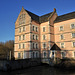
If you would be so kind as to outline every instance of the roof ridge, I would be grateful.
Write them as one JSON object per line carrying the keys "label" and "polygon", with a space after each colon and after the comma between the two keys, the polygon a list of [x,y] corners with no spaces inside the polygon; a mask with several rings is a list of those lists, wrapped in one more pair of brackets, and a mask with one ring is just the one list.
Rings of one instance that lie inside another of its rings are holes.
{"label": "roof ridge", "polygon": [[48,13],[40,16],[38,17],[41,17],[47,15],[51,13],[53,12]]}

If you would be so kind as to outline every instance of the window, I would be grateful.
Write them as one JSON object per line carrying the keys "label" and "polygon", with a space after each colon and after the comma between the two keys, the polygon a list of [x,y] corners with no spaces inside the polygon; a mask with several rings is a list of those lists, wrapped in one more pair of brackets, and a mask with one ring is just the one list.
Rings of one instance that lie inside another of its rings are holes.
{"label": "window", "polygon": [[19,25],[24,24],[25,24],[25,14],[21,14],[19,18]]}
{"label": "window", "polygon": [[75,47],[75,42],[73,42],[73,47]]}
{"label": "window", "polygon": [[21,40],[21,36],[19,36],[19,42]]}
{"label": "window", "polygon": [[46,52],[44,52],[44,57],[46,57]]}
{"label": "window", "polygon": [[38,49],[38,44],[36,44],[36,49]]}
{"label": "window", "polygon": [[36,59],[38,56],[38,52],[36,52]]}
{"label": "window", "polygon": [[65,38],[64,37],[62,33],[61,36],[60,34],[61,40]]}
{"label": "window", "polygon": [[61,48],[64,48],[64,43],[61,43]]}
{"label": "window", "polygon": [[35,36],[33,34],[33,40],[35,40]]}
{"label": "window", "polygon": [[43,36],[43,40],[46,40],[46,36],[44,34]]}
{"label": "window", "polygon": [[43,27],[43,32],[45,32],[45,27]]}
{"label": "window", "polygon": [[72,33],[72,38],[75,38],[75,33]]}
{"label": "window", "polygon": [[25,30],[25,25],[23,28],[23,33]]}
{"label": "window", "polygon": [[36,27],[36,32],[38,32],[38,27]]}
{"label": "window", "polygon": [[21,28],[19,28],[19,34],[21,32]]}
{"label": "window", "polygon": [[63,31],[63,26],[60,26],[60,31]]}
{"label": "window", "polygon": [[46,46],[46,43],[43,43],[43,47],[45,50]]}
{"label": "window", "polygon": [[38,35],[36,35],[36,40],[38,40]]}
{"label": "window", "polygon": [[21,58],[21,53],[18,53],[18,58]]}
{"label": "window", "polygon": [[35,58],[35,52],[33,52],[32,56],[33,54],[33,58]]}
{"label": "window", "polygon": [[75,25],[73,24],[71,24],[71,29],[75,29]]}
{"label": "window", "polygon": [[19,44],[19,49],[21,49],[21,44]]}
{"label": "window", "polygon": [[25,35],[23,35],[23,40],[25,40]]}
{"label": "window", "polygon": [[25,48],[25,44],[23,44],[23,50]]}
{"label": "window", "polygon": [[35,49],[35,44],[33,42],[33,49]]}
{"label": "window", "polygon": [[33,25],[33,31],[35,31],[35,27]]}
{"label": "window", "polygon": [[62,58],[65,58],[66,54],[65,52],[61,52]]}

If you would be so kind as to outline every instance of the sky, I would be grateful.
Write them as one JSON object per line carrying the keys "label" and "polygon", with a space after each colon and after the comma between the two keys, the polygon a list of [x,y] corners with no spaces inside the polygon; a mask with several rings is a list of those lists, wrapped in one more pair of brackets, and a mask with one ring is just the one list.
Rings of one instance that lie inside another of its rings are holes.
{"label": "sky", "polygon": [[58,15],[58,16],[61,15],[75,11],[75,0],[0,0],[0,42],[5,42],[9,40],[16,40],[14,39],[15,35],[15,22],[22,8],[23,5],[24,9],[28,10],[34,13],[35,14],[39,15],[39,16],[52,12],[55,7]]}

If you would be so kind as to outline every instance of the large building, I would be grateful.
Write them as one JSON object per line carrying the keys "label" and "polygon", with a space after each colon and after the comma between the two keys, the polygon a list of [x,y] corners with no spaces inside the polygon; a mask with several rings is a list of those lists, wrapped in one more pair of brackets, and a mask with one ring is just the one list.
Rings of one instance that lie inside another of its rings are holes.
{"label": "large building", "polygon": [[75,12],[74,12],[60,16],[57,15],[56,10],[54,7],[54,11],[50,13],[40,16],[36,15],[31,12],[27,10],[26,10],[22,7],[21,11],[15,23],[15,42],[14,55],[16,59],[34,58],[41,56],[41,57],[45,56],[46,57],[50,56],[51,57],[61,57],[59,58],[64,57],[74,57],[75,55],[75,51],[74,53],[75,47],[75,37],[74,39],[75,35]]}

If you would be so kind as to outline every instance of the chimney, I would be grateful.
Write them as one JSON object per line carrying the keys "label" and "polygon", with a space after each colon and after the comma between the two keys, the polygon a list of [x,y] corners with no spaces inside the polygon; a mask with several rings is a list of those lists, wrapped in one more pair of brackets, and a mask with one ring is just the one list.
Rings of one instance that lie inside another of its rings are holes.
{"label": "chimney", "polygon": [[56,9],[54,7],[54,12],[56,12]]}

